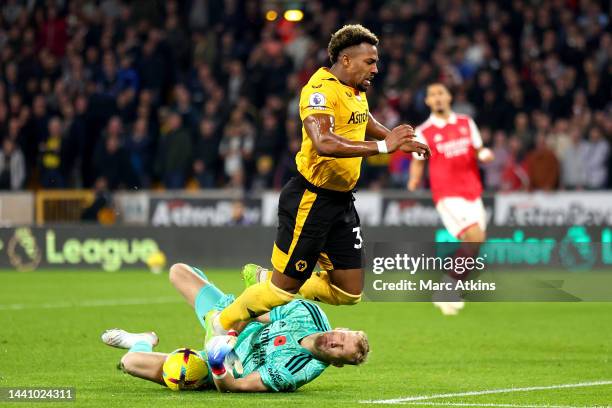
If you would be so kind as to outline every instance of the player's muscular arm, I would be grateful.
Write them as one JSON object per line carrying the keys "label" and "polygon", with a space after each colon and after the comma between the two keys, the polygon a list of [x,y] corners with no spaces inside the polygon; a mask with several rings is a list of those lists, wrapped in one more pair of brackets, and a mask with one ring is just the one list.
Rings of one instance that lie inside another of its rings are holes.
{"label": "player's muscular arm", "polygon": [[[380,152],[376,141],[352,141],[337,135],[333,132],[334,122],[334,117],[326,114],[314,114],[305,118],[303,122],[306,132],[312,141],[315,148],[320,156],[341,158],[356,157],[365,157],[377,154]],[[403,125],[393,129],[385,140],[387,152],[391,153],[398,149],[401,145],[408,142],[412,138],[413,132],[412,127]]]}
{"label": "player's muscular arm", "polygon": [[378,147],[375,141],[352,141],[337,135],[333,133],[334,117],[330,115],[322,114],[315,114],[307,117],[303,120],[304,127],[314,146],[320,156],[341,158],[346,157],[365,157],[378,154]]}
{"label": "player's muscular arm", "polygon": [[383,140],[392,132],[382,124],[376,120],[370,112],[368,112],[368,120],[366,130],[366,135],[378,140]]}
{"label": "player's muscular arm", "polygon": [[269,390],[263,382],[259,373],[260,372],[255,371],[243,378],[235,379],[231,373],[227,373],[223,378],[213,380],[218,391],[223,392],[267,392]]}
{"label": "player's muscular arm", "polygon": [[415,191],[418,187],[420,183],[423,176],[425,164],[425,160],[419,160],[413,159],[410,164],[409,175],[409,179],[407,187],[409,191]]}

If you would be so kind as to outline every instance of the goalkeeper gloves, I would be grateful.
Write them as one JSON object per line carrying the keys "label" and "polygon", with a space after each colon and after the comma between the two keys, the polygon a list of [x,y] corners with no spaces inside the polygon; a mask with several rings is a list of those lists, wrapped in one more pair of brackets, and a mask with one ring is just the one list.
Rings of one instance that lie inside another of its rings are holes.
{"label": "goalkeeper gloves", "polygon": [[235,332],[227,335],[221,335],[213,337],[206,345],[206,349],[208,361],[214,379],[220,379],[226,376],[226,368],[225,366],[226,360],[231,366],[236,362],[237,357],[233,349],[237,339]]}

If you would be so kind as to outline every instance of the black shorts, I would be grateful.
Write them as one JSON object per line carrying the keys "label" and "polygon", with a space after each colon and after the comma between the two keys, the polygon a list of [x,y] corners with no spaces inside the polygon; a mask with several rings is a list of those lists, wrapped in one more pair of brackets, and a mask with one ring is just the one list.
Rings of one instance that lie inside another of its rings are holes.
{"label": "black shorts", "polygon": [[337,192],[315,187],[300,175],[291,179],[284,187],[279,198],[278,213],[279,224],[272,256],[272,263],[275,269],[291,277],[301,280],[308,280],[318,260],[323,270],[346,269],[357,269],[363,267],[363,242],[358,214],[355,209],[352,192]]}

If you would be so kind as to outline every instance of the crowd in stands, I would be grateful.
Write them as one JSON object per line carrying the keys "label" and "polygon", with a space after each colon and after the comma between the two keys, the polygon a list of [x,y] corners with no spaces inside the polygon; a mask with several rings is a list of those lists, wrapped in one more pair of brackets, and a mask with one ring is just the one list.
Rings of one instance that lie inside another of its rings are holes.
{"label": "crowd in stands", "polygon": [[[279,188],[296,173],[294,157],[301,144],[301,124],[298,110],[299,90],[320,66],[329,65],[326,49],[331,33],[348,23],[361,23],[379,36],[380,71],[368,96],[371,112],[389,129],[403,122],[417,126],[430,114],[423,101],[426,83],[442,80],[454,92],[453,110],[473,116],[487,145],[495,151],[496,160],[483,168],[483,181],[488,190],[608,189],[612,184],[610,144],[612,135],[612,42],[609,1],[601,0],[521,0],[503,1],[431,0],[399,1],[353,0],[303,1],[304,20],[293,23],[280,18],[267,22],[265,5],[274,3],[254,0],[2,0],[0,8],[0,189],[89,188],[102,184],[110,189],[164,188],[168,189],[230,187],[252,190]],[[410,156],[399,154],[373,156],[363,161],[362,188],[404,188]]]}

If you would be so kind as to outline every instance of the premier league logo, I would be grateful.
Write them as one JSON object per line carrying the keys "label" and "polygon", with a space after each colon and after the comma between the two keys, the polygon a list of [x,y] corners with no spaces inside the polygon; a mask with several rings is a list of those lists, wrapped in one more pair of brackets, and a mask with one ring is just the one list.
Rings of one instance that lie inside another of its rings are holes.
{"label": "premier league logo", "polygon": [[311,94],[309,100],[309,104],[312,106],[324,106],[326,102],[326,99],[324,95],[318,92]]}

